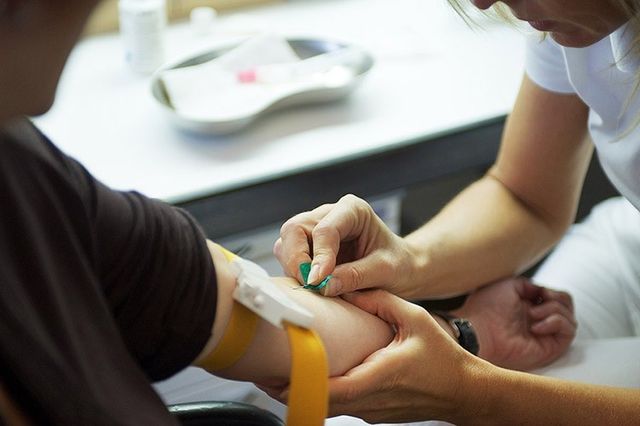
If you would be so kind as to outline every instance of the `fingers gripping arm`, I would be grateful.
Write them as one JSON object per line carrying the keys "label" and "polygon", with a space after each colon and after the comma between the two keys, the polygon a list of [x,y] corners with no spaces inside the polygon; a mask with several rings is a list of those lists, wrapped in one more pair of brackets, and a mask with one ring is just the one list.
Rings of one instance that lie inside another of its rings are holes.
{"label": "fingers gripping arm", "polygon": [[[312,292],[300,289],[299,283],[291,278],[271,278],[273,285],[281,290],[289,297],[313,314],[314,320],[312,327],[319,335],[325,346],[329,363],[329,376],[340,375],[359,363],[371,353],[387,344],[392,338],[392,330],[384,321],[359,309],[340,298],[326,298]],[[214,372],[216,375],[237,380],[244,380],[271,385],[288,383],[291,369],[291,359],[286,332],[264,320],[258,319],[255,334],[243,356],[233,365],[223,370]],[[210,242],[209,247],[215,264],[218,281],[218,306],[210,340],[196,360],[194,365],[201,365],[204,359],[216,348],[229,323],[236,279],[234,272],[218,246]]]}

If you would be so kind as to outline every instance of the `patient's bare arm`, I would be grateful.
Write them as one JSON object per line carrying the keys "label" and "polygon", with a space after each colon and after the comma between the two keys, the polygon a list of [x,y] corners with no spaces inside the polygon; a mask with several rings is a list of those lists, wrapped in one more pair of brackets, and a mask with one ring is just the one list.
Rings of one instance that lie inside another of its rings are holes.
{"label": "patient's bare arm", "polygon": [[[387,323],[339,298],[324,297],[307,290],[303,290],[293,278],[273,278],[273,283],[278,286],[293,299],[314,313],[314,328],[322,339],[328,355],[330,376],[341,375],[364,360],[367,356],[388,344],[393,336],[393,332]],[[211,372],[223,377],[269,385],[285,384],[289,381],[290,367],[290,358],[288,338],[284,331],[260,319],[256,334],[246,353],[235,365],[222,371]],[[216,268],[218,283],[218,303],[212,337],[194,363],[197,366],[215,347],[226,329],[233,303],[232,292],[235,286],[235,276],[220,249],[212,243],[209,245]]]}

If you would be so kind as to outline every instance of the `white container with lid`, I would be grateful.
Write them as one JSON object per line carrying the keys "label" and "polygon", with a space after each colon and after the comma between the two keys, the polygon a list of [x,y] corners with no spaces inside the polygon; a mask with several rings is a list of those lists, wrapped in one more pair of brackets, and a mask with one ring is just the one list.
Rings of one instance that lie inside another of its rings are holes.
{"label": "white container with lid", "polygon": [[120,31],[125,51],[125,60],[134,71],[142,73],[152,73],[164,62],[164,35],[167,19],[166,0],[119,0],[119,15]]}

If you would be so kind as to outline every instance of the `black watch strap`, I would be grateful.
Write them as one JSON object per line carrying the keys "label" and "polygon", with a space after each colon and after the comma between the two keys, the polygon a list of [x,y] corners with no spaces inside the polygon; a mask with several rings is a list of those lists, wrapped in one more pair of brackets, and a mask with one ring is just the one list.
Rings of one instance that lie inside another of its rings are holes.
{"label": "black watch strap", "polygon": [[466,319],[455,317],[445,312],[439,311],[435,311],[431,313],[439,316],[448,322],[452,328],[460,346],[476,356],[479,351],[479,345],[475,331],[470,321]]}

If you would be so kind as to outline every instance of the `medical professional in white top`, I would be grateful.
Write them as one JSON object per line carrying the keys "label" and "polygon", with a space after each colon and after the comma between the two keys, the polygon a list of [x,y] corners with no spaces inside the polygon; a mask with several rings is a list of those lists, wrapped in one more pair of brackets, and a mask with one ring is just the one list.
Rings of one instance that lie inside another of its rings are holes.
{"label": "medical professional in white top", "polygon": [[[584,332],[589,336],[622,335],[640,331],[639,281],[640,219],[636,209],[640,208],[640,94],[637,88],[640,74],[640,0],[505,0],[502,5],[511,15],[548,34],[529,41],[526,72],[514,107],[506,125],[497,161],[485,176],[460,193],[434,219],[403,239],[391,233],[365,202],[351,195],[286,221],[274,250],[288,274],[301,280],[297,265],[312,260],[311,284],[333,274],[323,293],[329,296],[341,294],[351,302],[393,324],[398,332],[393,342],[342,377],[331,379],[331,413],[356,415],[372,422],[395,422],[440,419],[459,424],[638,424],[640,420],[640,390],[581,384],[504,369],[472,355],[448,336],[453,329],[404,299],[420,299],[473,291],[470,301],[456,314],[473,317],[481,354],[500,365],[521,369],[546,363],[567,347],[556,342],[571,340],[576,327],[571,300],[563,293],[533,287],[525,279],[509,279],[485,288],[481,286],[516,275],[539,260],[560,240],[573,222],[586,171],[595,148],[605,172],[627,201],[613,200],[598,207],[591,218],[570,233],[537,276],[559,286],[564,279],[591,289],[600,285],[617,296],[601,300],[600,310],[624,309],[617,317],[602,311],[603,323]],[[497,2],[490,0],[472,0],[474,6],[485,10]],[[466,0],[450,0],[455,7],[464,9]],[[578,300],[599,297],[586,291]],[[629,222],[631,231],[620,231]]]}

